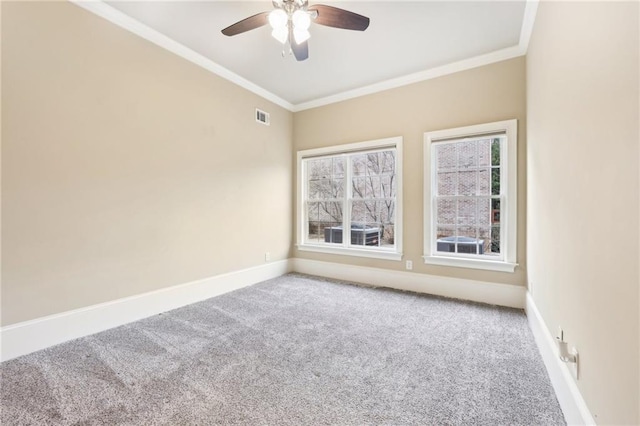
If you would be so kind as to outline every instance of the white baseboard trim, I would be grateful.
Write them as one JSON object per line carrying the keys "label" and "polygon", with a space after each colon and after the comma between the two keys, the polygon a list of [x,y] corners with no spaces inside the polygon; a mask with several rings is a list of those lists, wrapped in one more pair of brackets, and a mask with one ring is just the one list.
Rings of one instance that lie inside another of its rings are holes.
{"label": "white baseboard trim", "polygon": [[442,296],[522,309],[525,307],[525,300],[526,288],[519,286],[493,283],[399,271],[378,268],[358,266],[297,258],[292,259],[294,271],[307,274],[383,287]]}
{"label": "white baseboard trim", "polygon": [[291,259],[284,260],[215,276],[142,294],[44,317],[0,328],[0,359],[4,361],[34,352],[55,345],[112,328],[216,296],[291,272]]}
{"label": "white baseboard trim", "polygon": [[594,420],[580,392],[567,364],[560,361],[556,343],[536,306],[531,294],[527,291],[526,298],[526,311],[529,324],[549,375],[553,387],[568,425],[597,425]]}

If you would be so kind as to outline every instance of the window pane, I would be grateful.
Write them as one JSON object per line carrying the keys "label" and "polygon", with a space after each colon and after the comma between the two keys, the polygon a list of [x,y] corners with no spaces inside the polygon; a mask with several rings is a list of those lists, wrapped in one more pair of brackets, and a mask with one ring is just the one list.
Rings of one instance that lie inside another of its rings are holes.
{"label": "window pane", "polygon": [[478,165],[482,167],[491,165],[491,139],[481,139],[483,140],[478,140],[477,144],[478,154]]}
{"label": "window pane", "polygon": [[500,227],[498,226],[493,226],[491,229],[491,237],[490,252],[493,253],[500,253],[500,249],[501,245],[500,240]]}
{"label": "window pane", "polygon": [[395,246],[395,225],[388,223],[384,223],[381,234],[381,239],[380,246],[389,248]]}
{"label": "window pane", "polygon": [[352,203],[351,214],[351,218],[352,222],[359,223],[365,223],[366,212],[365,201],[358,201],[354,200]]}
{"label": "window pane", "polygon": [[482,242],[483,245],[482,250],[482,254],[489,254],[490,252],[491,240],[491,227],[482,227],[478,229],[478,237]]}
{"label": "window pane", "polygon": [[395,200],[386,200],[378,202],[379,216],[376,227],[380,228],[380,246],[385,246],[388,248],[395,245]]}
{"label": "window pane", "polygon": [[499,166],[501,163],[500,152],[500,148],[501,140],[503,140],[503,138],[494,138],[491,145],[491,159],[492,157],[491,164],[493,166]]}
{"label": "window pane", "polygon": [[456,195],[456,177],[457,173],[451,172],[438,172],[437,177],[437,187],[438,195]]}
{"label": "window pane", "polygon": [[493,168],[492,171],[492,184],[491,182],[492,190],[492,195],[500,195],[500,168]]}
{"label": "window pane", "polygon": [[355,198],[364,198],[366,194],[366,178],[362,177],[356,177],[352,178],[352,197]]}
{"label": "window pane", "polygon": [[320,242],[331,243],[341,243],[342,211],[342,204],[339,202],[310,202],[307,204],[308,224],[308,230],[307,241],[316,243]]}
{"label": "window pane", "polygon": [[353,176],[364,176],[366,173],[366,169],[367,159],[366,154],[360,154],[358,155],[353,155],[350,157],[352,168],[352,172]]}
{"label": "window pane", "polygon": [[458,168],[467,168],[477,166],[476,141],[465,141],[456,143],[458,150]]}
{"label": "window pane", "polygon": [[500,222],[500,218],[501,214],[500,209],[500,200],[498,199],[492,199],[491,202],[492,209],[491,210],[491,223],[494,224],[499,224]]}
{"label": "window pane", "polygon": [[329,179],[318,179],[309,181],[309,199],[330,199],[335,198],[341,190],[340,186],[341,182],[337,184],[337,183]]}
{"label": "window pane", "polygon": [[337,202],[318,202],[318,211],[319,221],[324,222],[329,222],[333,223],[335,222],[342,223],[342,207],[341,203]]}
{"label": "window pane", "polygon": [[378,224],[380,221],[380,202],[376,201],[365,201],[365,223],[370,224]]}
{"label": "window pane", "polygon": [[338,199],[343,197],[344,189],[344,179],[334,179],[331,183],[331,197],[328,197],[334,199]]}
{"label": "window pane", "polygon": [[395,200],[386,200],[380,202],[380,222],[384,224],[388,223],[391,224],[395,223]]}
{"label": "window pane", "polygon": [[322,200],[342,198],[344,190],[344,159],[340,157],[313,159],[306,161],[308,174],[307,185],[307,195],[308,199],[315,199]]}
{"label": "window pane", "polygon": [[396,155],[395,151],[389,150],[391,151],[384,151],[380,154],[382,157],[382,166],[381,173],[386,174],[395,174],[395,165]]}
{"label": "window pane", "polygon": [[477,227],[465,226],[461,226],[457,228],[456,251],[457,253],[474,254],[482,254],[482,248],[481,250],[482,242],[476,236],[477,231]]}
{"label": "window pane", "polygon": [[383,160],[381,151],[377,153],[370,153],[366,155],[367,167],[367,175],[378,175],[381,173]]}
{"label": "window pane", "polygon": [[356,199],[367,198],[365,199],[388,198],[395,197],[396,188],[395,179],[395,151],[383,151],[374,153],[350,155],[350,163],[353,167],[352,174],[352,197]]}
{"label": "window pane", "polygon": [[307,189],[309,199],[316,199],[320,198],[320,194],[322,190],[322,181],[320,180],[310,180],[308,183],[308,191]]}
{"label": "window pane", "polygon": [[381,177],[381,182],[382,188],[381,187],[382,194],[381,192],[382,197],[387,198],[396,198],[396,182],[395,175],[386,175]]}
{"label": "window pane", "polygon": [[436,161],[436,170],[450,169],[455,168],[457,162],[456,145],[454,144],[443,143],[435,145]]}
{"label": "window pane", "polygon": [[310,221],[312,220],[315,221],[319,220],[319,203],[317,202],[310,202],[308,203],[307,204],[307,216]]}
{"label": "window pane", "polygon": [[333,177],[336,178],[343,178],[344,176],[345,164],[345,158],[343,157],[334,157],[332,162],[333,170]]}
{"label": "window pane", "polygon": [[307,206],[308,228],[307,241],[314,242],[320,241],[321,234],[322,230],[322,225],[319,221],[319,202],[308,202]]}
{"label": "window pane", "polygon": [[381,198],[381,180],[379,176],[369,176],[366,180],[366,198]]}
{"label": "window pane", "polygon": [[308,178],[310,180],[331,178],[332,166],[333,161],[332,158],[324,158],[322,159],[313,159],[307,160]]}
{"label": "window pane", "polygon": [[456,221],[456,201],[447,199],[439,199],[436,201],[437,205],[437,215],[436,220],[437,224],[442,225],[448,224],[451,225],[455,225]]}
{"label": "window pane", "polygon": [[438,226],[436,233],[436,251],[441,252],[455,252],[455,246],[456,232],[454,227],[442,226]]}
{"label": "window pane", "polygon": [[477,206],[478,212],[477,221],[478,225],[483,226],[487,226],[491,224],[491,200],[488,198],[484,199],[477,199]]}
{"label": "window pane", "polygon": [[351,241],[352,246],[363,245],[372,246],[389,245],[393,245],[394,237],[395,205],[395,201],[362,201],[356,200],[352,202]]}
{"label": "window pane", "polygon": [[458,195],[476,195],[477,171],[462,171],[458,173]]}
{"label": "window pane", "polygon": [[491,168],[484,168],[479,170],[478,171],[478,180],[477,195],[491,195]]}
{"label": "window pane", "polygon": [[477,222],[477,199],[464,199],[458,201],[458,214],[457,219],[458,225],[475,225]]}

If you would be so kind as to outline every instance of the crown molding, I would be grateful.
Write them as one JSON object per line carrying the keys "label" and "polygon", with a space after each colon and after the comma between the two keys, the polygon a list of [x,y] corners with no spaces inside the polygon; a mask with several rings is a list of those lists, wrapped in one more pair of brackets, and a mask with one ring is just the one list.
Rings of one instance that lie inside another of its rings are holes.
{"label": "crown molding", "polygon": [[297,112],[347,100],[419,82],[494,63],[526,55],[534,24],[538,6],[539,0],[528,0],[525,5],[522,27],[518,45],[437,67],[396,78],[387,80],[333,95],[302,103],[293,106],[293,111]]}
{"label": "crown molding", "polygon": [[83,1],[79,0],[68,0],[72,3],[109,21],[197,65],[249,91],[290,111],[294,110],[293,105],[289,102],[233,72],[189,48],[116,9],[100,0]]}
{"label": "crown molding", "polygon": [[519,46],[514,46],[486,54],[452,63],[396,78],[387,80],[381,82],[322,98],[294,105],[294,112],[302,111],[343,101],[388,90],[466,70],[514,58],[523,55]]}
{"label": "crown molding", "polygon": [[532,34],[538,7],[539,3],[539,0],[528,0],[525,5],[523,21],[521,28],[521,32],[519,40],[519,47],[524,56],[527,53],[530,40]]}
{"label": "crown molding", "polygon": [[439,77],[458,72],[526,55],[536,16],[539,0],[530,0],[526,2],[520,36],[518,45],[452,63],[384,81],[321,98],[297,104],[293,104],[196,52],[107,4],[101,0],[67,0],[72,3],[109,21],[205,69],[263,98],[292,112],[297,112],[347,100]]}

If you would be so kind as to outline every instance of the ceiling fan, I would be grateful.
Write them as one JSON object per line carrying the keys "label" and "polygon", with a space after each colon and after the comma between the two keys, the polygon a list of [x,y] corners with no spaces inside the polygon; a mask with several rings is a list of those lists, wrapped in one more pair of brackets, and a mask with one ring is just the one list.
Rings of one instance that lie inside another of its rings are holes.
{"label": "ceiling fan", "polygon": [[330,6],[318,4],[309,6],[307,0],[271,0],[275,10],[262,12],[239,21],[222,30],[223,35],[232,36],[249,31],[268,24],[272,27],[272,36],[283,44],[289,43],[296,60],[301,61],[308,59],[308,40],[310,36],[309,29],[311,22],[326,26],[343,29],[362,31],[366,30],[369,25],[369,18],[346,10]]}

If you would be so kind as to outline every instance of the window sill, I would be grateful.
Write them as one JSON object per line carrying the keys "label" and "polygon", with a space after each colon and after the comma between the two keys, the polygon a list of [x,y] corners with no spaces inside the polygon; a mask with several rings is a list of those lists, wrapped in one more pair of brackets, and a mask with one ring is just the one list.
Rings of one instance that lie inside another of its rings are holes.
{"label": "window sill", "polygon": [[497,261],[474,259],[439,256],[423,256],[424,262],[426,264],[442,266],[458,267],[465,268],[486,270],[513,273],[518,263],[511,263],[504,261]]}
{"label": "window sill", "polygon": [[316,252],[330,254],[334,254],[352,256],[372,258],[378,259],[400,261],[402,258],[402,253],[387,251],[383,251],[363,249],[340,247],[332,247],[304,244],[306,245],[298,244],[296,246],[298,250],[303,251]]}

